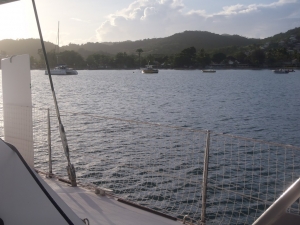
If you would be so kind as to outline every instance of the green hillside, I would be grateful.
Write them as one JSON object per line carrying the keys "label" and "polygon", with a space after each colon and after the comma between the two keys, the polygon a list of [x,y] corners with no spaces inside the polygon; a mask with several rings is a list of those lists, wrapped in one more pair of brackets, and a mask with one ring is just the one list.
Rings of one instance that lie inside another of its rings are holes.
{"label": "green hillside", "polygon": [[203,48],[209,50],[235,45],[236,46],[244,46],[259,42],[259,39],[250,39],[236,35],[221,35],[203,31],[186,31],[182,33],[178,33],[168,37],[163,38],[159,38],[147,39],[135,41],[114,42],[96,43],[88,43],[81,45],[70,44],[66,46],[61,47],[61,50],[73,50],[79,52],[82,56],[86,58],[90,54],[95,52],[99,53],[100,52],[102,53],[115,54],[119,52],[135,53],[136,49],[142,48],[144,50],[143,54],[175,54],[179,52],[183,49],[193,46],[197,49]]}
{"label": "green hillside", "polygon": [[[6,39],[0,41],[0,54],[3,55],[9,55],[28,54],[36,58],[39,58],[38,51],[38,49],[42,49],[40,39],[20,39],[16,40]],[[49,51],[54,50],[55,46],[55,45],[49,42],[45,42],[45,46],[48,52]]]}
{"label": "green hillside", "polygon": [[[125,52],[128,54],[135,53],[136,49],[143,48],[143,55],[152,54],[175,54],[186,48],[193,46],[197,49],[203,48],[206,50],[210,50],[234,45],[238,47],[252,44],[258,42],[260,39],[250,39],[236,35],[220,35],[208,32],[200,31],[186,31],[184,32],[175,34],[165,38],[157,38],[134,41],[114,42],[92,43],[88,43],[79,45],[75,44],[70,44],[66,46],[61,46],[59,51],[72,50],[77,52],[85,58],[94,53],[103,53],[115,55],[119,52]],[[26,53],[37,59],[39,58],[38,49],[41,49],[40,39],[20,39],[16,40],[6,39],[0,41],[0,51],[8,55],[24,54]],[[49,42],[45,42],[46,50],[50,51],[55,49],[55,44]]]}
{"label": "green hillside", "polygon": [[291,35],[297,36],[296,37],[300,38],[300,27],[299,27],[297,28],[296,28],[289,30],[288,31],[284,33],[280,33],[275,35],[271,37],[266,38],[261,40],[262,43],[269,42],[279,42],[279,41],[288,39],[292,36]]}
{"label": "green hillside", "polygon": [[[300,28],[296,28],[283,33],[281,33],[265,39],[252,39],[235,35],[231,35],[225,34],[221,35],[203,31],[186,31],[163,38],[156,38],[133,41],[114,42],[90,43],[80,44],[82,45],[74,44],[70,44],[65,46],[61,46],[60,53],[66,50],[77,52],[85,58],[94,53],[99,53],[109,55],[115,55],[120,52],[126,52],[128,55],[135,54],[137,49],[143,49],[143,55],[146,56],[150,54],[154,55],[157,54],[169,55],[176,54],[187,48],[194,46],[198,51],[203,48],[207,52],[212,53],[220,51],[226,54],[234,53],[246,46],[255,45],[259,45],[268,42],[277,42],[281,40],[288,39],[291,35],[300,36]],[[7,39],[0,41],[0,52],[1,56],[8,55],[24,54],[27,53],[39,60],[38,49],[41,49],[40,39],[23,39],[13,40]],[[47,52],[55,50],[55,44],[49,42],[45,42]]]}

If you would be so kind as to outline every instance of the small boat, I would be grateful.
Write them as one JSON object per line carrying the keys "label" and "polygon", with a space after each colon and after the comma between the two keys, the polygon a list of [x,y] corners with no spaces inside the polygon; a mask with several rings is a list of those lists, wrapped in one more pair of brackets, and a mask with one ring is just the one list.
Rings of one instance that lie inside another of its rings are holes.
{"label": "small boat", "polygon": [[154,68],[153,69],[153,65],[149,65],[149,62],[147,66],[146,64],[146,67],[141,69],[143,71],[141,72],[147,74],[158,73],[159,70]]}
{"label": "small boat", "polygon": [[289,70],[281,69],[277,69],[272,71],[275,73],[280,74],[285,74],[289,73]]}
{"label": "small boat", "polygon": [[206,70],[202,70],[203,73],[215,73],[217,71],[215,70],[210,69]]}
{"label": "small boat", "polygon": [[[78,75],[78,72],[75,70],[71,68],[68,68],[67,65],[61,64],[63,65],[60,65],[51,70],[50,71],[51,75]],[[48,75],[48,71],[46,69],[45,71],[45,75]]]}

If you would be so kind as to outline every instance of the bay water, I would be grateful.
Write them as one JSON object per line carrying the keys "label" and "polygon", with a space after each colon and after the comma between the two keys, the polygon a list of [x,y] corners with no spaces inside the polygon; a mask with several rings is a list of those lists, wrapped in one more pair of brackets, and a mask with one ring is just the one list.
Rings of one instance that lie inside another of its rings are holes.
{"label": "bay water", "polygon": [[[158,74],[141,74],[139,70],[96,70],[92,71],[80,71],[78,76],[53,76],[53,81],[59,105],[60,110],[87,113],[133,120],[144,121],[203,130],[211,130],[215,132],[230,134],[285,144],[300,146],[300,71],[287,74],[275,74],[270,70],[219,70],[215,73],[204,73],[200,70],[160,70]],[[33,103],[34,107],[54,108],[48,77],[41,71],[32,71],[32,89]]]}

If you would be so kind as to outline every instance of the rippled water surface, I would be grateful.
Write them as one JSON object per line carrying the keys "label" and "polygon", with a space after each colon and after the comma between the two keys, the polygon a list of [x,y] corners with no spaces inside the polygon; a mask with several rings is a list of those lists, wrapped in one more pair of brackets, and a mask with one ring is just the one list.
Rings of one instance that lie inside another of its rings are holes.
{"label": "rippled water surface", "polygon": [[[200,129],[208,129],[216,132],[227,133],[275,142],[300,146],[300,120],[299,116],[300,108],[300,72],[285,74],[275,74],[269,70],[220,70],[213,74],[203,73],[199,70],[190,71],[172,70],[161,70],[159,74],[145,75],[136,70],[111,70],[107,71],[80,71],[78,76],[52,76],[59,104],[60,109],[68,111],[93,113],[104,116],[111,116],[119,118],[151,122]],[[53,102],[48,77],[43,75],[44,71],[32,71],[32,84],[33,104],[37,107],[53,107]]]}
{"label": "rippled water surface", "polygon": [[[108,187],[121,197],[180,218],[187,214],[196,223],[200,218],[201,210],[203,165],[207,134],[204,130],[212,130],[210,138],[210,156],[208,168],[207,215],[209,224],[252,224],[255,220],[299,175],[300,160],[299,149],[220,134],[224,133],[273,142],[300,146],[300,121],[299,117],[300,105],[300,73],[276,74],[269,70],[220,70],[213,74],[203,73],[199,70],[190,71],[162,70],[157,74],[142,74],[137,70],[108,71],[80,71],[78,76],[53,76],[53,81],[69,144],[71,160],[75,167],[78,181]],[[65,168],[66,162],[57,128],[57,120],[54,115],[54,106],[48,78],[43,71],[32,71],[32,97],[35,108],[51,108],[53,172],[58,175],[67,176]],[[46,115],[45,110],[34,110],[35,166],[39,169],[48,171],[48,157]]]}

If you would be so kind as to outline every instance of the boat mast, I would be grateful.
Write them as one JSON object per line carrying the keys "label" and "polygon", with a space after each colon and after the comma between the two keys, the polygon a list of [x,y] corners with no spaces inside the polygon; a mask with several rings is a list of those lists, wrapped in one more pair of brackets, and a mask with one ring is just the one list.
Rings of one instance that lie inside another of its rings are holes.
{"label": "boat mast", "polygon": [[38,29],[42,47],[45,59],[49,79],[52,92],[52,94],[55,106],[57,117],[59,124],[59,130],[64,152],[68,162],[67,170],[70,181],[72,186],[77,186],[75,169],[73,165],[71,163],[69,155],[69,149],[68,145],[65,131],[61,119],[55,92],[53,83],[50,69],[47,56],[45,47],[41,30],[36,7],[35,2],[36,1],[32,0],[32,2],[36,19]]}
{"label": "boat mast", "polygon": [[59,56],[59,20],[58,22],[58,34],[57,32],[58,36],[57,38],[58,42],[58,49],[56,57],[57,57],[57,65],[59,65],[58,61],[59,62],[58,58]]}

